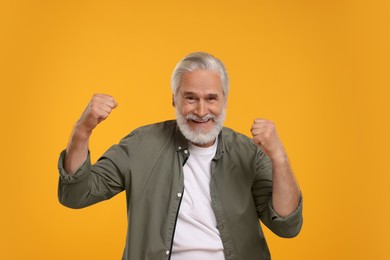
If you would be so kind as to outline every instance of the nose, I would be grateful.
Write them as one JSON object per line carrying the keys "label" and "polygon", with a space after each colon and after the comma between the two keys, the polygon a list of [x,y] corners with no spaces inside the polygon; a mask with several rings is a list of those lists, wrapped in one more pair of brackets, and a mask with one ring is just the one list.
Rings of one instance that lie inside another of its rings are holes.
{"label": "nose", "polygon": [[202,117],[206,115],[207,113],[207,109],[206,105],[207,106],[203,100],[199,100],[198,104],[197,102],[197,106],[195,110],[196,111],[194,111],[197,116]]}

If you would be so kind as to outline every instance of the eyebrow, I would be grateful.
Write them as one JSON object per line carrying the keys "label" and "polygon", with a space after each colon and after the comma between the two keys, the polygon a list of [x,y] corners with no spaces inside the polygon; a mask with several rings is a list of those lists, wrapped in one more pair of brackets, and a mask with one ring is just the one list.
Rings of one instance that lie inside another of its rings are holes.
{"label": "eyebrow", "polygon": [[[185,91],[184,93],[183,91],[183,96],[190,95],[197,95],[197,93],[190,91]],[[220,94],[214,93],[210,93],[206,95],[208,97],[217,98],[219,95]]]}
{"label": "eyebrow", "polygon": [[216,99],[220,96],[217,94],[211,93],[207,95],[208,98],[212,98]]}

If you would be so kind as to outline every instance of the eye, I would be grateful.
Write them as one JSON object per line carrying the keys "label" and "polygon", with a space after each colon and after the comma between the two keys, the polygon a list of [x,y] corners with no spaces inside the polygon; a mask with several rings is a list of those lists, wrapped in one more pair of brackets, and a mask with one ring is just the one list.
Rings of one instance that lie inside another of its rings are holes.
{"label": "eye", "polygon": [[193,96],[186,96],[184,97],[187,102],[192,103],[196,101],[196,98]]}
{"label": "eye", "polygon": [[216,101],[217,99],[217,97],[215,96],[209,96],[207,99],[207,101],[212,102]]}

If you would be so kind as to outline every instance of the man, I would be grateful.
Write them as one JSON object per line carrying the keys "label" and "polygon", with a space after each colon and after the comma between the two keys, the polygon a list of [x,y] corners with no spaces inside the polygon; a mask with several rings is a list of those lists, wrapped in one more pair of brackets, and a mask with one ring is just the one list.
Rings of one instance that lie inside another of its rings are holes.
{"label": "man", "polygon": [[176,120],[159,123],[138,128],[107,151],[95,164],[91,166],[88,147],[88,142],[94,128],[110,114],[117,104],[113,97],[95,93],[75,127],[66,150],[61,153],[59,164],[60,175],[59,200],[63,205],[74,208],[80,208],[108,199],[122,191],[126,190],[128,217],[127,241],[122,259],[186,259],[270,259],[270,254],[260,225],[259,219],[276,234],[283,237],[293,237],[299,233],[302,223],[301,194],[288,161],[287,156],[273,123],[264,119],[255,119],[251,130],[254,140],[223,126],[229,87],[228,75],[222,62],[210,54],[198,52],[190,54],[178,63],[173,73],[171,81],[174,106],[176,110]]}

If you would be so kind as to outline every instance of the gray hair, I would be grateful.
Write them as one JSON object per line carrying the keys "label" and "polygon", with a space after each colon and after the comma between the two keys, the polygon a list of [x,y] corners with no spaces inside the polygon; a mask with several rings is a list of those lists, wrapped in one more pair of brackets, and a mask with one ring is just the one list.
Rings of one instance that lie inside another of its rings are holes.
{"label": "gray hair", "polygon": [[219,59],[208,53],[204,52],[195,52],[191,53],[182,59],[176,66],[173,72],[171,79],[171,88],[173,94],[175,97],[181,85],[183,75],[186,73],[191,72],[198,70],[210,70],[218,72],[222,83],[223,91],[224,96],[227,97],[229,90],[229,80],[227,72],[225,67],[223,63]]}

